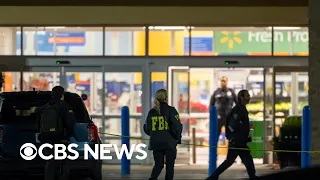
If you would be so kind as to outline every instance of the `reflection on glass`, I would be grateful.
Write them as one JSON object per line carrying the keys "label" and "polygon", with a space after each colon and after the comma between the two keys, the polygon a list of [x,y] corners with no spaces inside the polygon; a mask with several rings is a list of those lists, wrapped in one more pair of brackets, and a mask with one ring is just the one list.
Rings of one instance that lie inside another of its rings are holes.
{"label": "reflection on glass", "polygon": [[4,81],[2,90],[3,92],[7,92],[20,91],[20,81],[21,77],[20,76],[20,72],[3,72],[3,74],[1,74],[5,77],[3,77]]}
{"label": "reflection on glass", "polygon": [[120,56],[144,56],[145,54],[145,28],[143,27],[106,27],[105,30],[105,55]]}
{"label": "reflection on glass", "polygon": [[172,86],[173,84],[172,98],[172,106],[174,106],[180,114],[181,113],[189,113],[189,105],[188,107],[189,99],[189,74],[190,73],[177,70],[178,71],[174,70],[173,73],[173,81]]}
{"label": "reflection on glass", "polygon": [[210,98],[212,94],[212,85],[214,76],[213,75],[213,69],[207,69],[201,68],[197,69],[193,67],[190,71],[190,113],[208,113],[209,111],[209,106]]}
{"label": "reflection on glass", "polygon": [[191,27],[179,26],[150,26],[149,29],[149,55],[154,56],[182,56],[189,55],[189,28]]}
{"label": "reflection on glass", "polygon": [[[1,46],[0,51],[0,55],[21,55],[21,46],[22,48],[21,41],[21,28],[19,27],[0,27],[0,39],[1,37],[0,46]],[[25,41],[24,42],[25,44]]]}
{"label": "reflection on glass", "polygon": [[90,55],[103,55],[103,27],[69,27],[62,26],[58,27],[23,27],[23,38],[26,42],[25,43],[26,45],[23,50],[24,55],[65,55],[69,56]]}
{"label": "reflection on glass", "polygon": [[[265,93],[266,94],[265,101],[265,117],[264,136],[266,137],[264,140],[265,144],[264,149],[272,149],[273,147],[273,143],[272,139],[273,135],[273,87],[273,69],[266,68],[266,75],[265,80],[266,78],[265,86],[266,84]],[[271,153],[269,152],[265,152],[266,155]]]}
{"label": "reflection on glass", "polygon": [[276,137],[281,133],[279,131],[281,126],[285,120],[288,116],[302,116],[302,111],[304,106],[308,105],[308,91],[309,87],[308,80],[308,73],[296,72],[283,72],[279,73],[276,73],[276,91],[275,114],[275,127]]}
{"label": "reflection on glass", "polygon": [[131,114],[140,114],[142,111],[141,99],[142,89],[142,73],[124,73],[105,73],[105,101],[105,111],[106,115],[111,114],[121,114],[121,108],[124,106],[128,106]]}
{"label": "reflection on glass", "polygon": [[59,75],[61,73],[55,72],[24,72],[23,75],[23,90],[26,91],[31,91],[34,89],[38,91],[51,91],[52,88],[60,84]]}
{"label": "reflection on glass", "polygon": [[151,75],[151,102],[152,106],[156,105],[154,103],[155,94],[157,90],[162,89],[167,89],[167,73],[165,72],[152,72]]}
{"label": "reflection on glass", "polygon": [[66,74],[67,86],[67,91],[71,92],[76,93],[80,96],[83,94],[87,94],[87,98],[84,102],[85,106],[86,105],[87,109],[90,114],[97,114],[101,113],[102,101],[101,93],[102,85],[101,73],[97,73],[73,72],[67,72]]}

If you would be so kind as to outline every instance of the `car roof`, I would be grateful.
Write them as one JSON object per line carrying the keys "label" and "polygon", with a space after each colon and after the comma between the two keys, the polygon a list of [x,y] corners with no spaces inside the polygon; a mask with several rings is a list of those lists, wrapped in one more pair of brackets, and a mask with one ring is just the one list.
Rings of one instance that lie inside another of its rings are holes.
{"label": "car roof", "polygon": [[[51,91],[20,91],[18,92],[6,92],[0,93],[0,97],[1,97],[5,99],[22,101],[35,100],[50,100],[51,98]],[[69,92],[64,92],[65,96],[79,96],[78,94]]]}

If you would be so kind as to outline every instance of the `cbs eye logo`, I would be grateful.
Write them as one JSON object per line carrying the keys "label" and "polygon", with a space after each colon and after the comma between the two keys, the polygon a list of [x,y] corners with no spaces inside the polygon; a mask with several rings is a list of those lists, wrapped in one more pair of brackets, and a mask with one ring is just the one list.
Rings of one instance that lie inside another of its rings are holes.
{"label": "cbs eye logo", "polygon": [[20,149],[20,156],[25,160],[32,160],[36,157],[37,153],[37,149],[36,146],[30,143],[25,143],[27,144],[23,144]]}

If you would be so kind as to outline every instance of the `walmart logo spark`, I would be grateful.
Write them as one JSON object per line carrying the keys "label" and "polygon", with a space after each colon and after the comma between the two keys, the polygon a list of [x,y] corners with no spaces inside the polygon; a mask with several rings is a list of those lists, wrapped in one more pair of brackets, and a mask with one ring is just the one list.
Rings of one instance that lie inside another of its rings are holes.
{"label": "walmart logo spark", "polygon": [[225,44],[223,43],[228,43],[228,47],[231,48],[233,48],[235,43],[240,44],[242,43],[242,40],[238,37],[237,37],[241,32],[238,31],[234,32],[222,31],[221,34],[222,34],[226,37],[222,37],[220,40],[220,43]]}

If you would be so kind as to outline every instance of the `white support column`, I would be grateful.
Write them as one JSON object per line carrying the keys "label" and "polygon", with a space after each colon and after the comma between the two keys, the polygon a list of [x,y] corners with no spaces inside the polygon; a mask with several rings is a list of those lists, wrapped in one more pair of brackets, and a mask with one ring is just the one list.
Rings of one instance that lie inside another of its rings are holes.
{"label": "white support column", "polygon": [[[149,111],[151,107],[151,77],[150,64],[148,59],[147,60],[147,57],[144,65],[142,69],[142,117],[140,125],[142,138],[149,138],[144,132],[143,127]],[[150,151],[148,151],[147,150],[148,154],[147,158],[145,162],[147,164],[149,164],[152,156]],[[142,142],[147,145],[149,145],[149,141],[143,140]]]}

